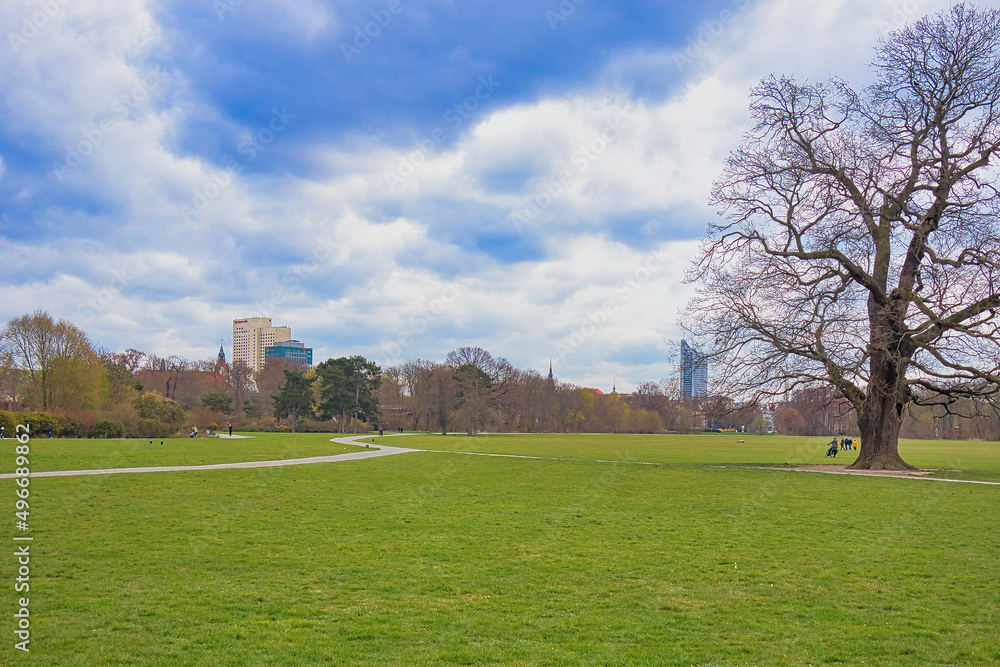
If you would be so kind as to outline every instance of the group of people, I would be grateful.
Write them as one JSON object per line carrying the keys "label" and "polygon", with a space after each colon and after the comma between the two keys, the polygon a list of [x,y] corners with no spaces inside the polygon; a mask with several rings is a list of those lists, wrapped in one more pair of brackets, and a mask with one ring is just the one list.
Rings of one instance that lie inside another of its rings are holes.
{"label": "group of people", "polygon": [[[198,434],[198,429],[196,426],[192,426],[190,431],[188,435],[189,438],[196,438]],[[231,420],[228,424],[228,432],[230,437],[232,437],[233,429],[233,425]],[[206,435],[210,435],[210,430],[206,429]]]}
{"label": "group of people", "polygon": [[828,457],[836,457],[838,451],[845,451],[858,450],[857,441],[851,438],[842,438],[838,441],[835,437],[828,445],[828,449],[826,455]]}

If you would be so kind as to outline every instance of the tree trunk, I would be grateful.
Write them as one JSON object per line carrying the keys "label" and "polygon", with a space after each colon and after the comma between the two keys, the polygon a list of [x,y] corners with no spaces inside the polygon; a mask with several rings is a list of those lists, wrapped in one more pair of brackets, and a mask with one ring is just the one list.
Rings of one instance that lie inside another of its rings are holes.
{"label": "tree trunk", "polygon": [[885,390],[886,384],[876,379],[869,388],[869,392],[858,414],[858,424],[861,435],[861,445],[857,460],[848,468],[871,470],[916,470],[915,467],[905,462],[898,453],[898,441],[903,405],[894,392]]}

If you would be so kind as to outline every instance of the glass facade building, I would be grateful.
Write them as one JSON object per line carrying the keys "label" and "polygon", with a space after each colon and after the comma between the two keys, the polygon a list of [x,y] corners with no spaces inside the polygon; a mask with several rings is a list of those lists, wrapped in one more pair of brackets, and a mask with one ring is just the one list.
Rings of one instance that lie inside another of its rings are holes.
{"label": "glass facade building", "polygon": [[708,396],[708,361],[697,349],[690,346],[685,340],[681,340],[681,385],[682,399],[704,398]]}
{"label": "glass facade building", "polygon": [[312,358],[313,352],[312,348],[306,348],[303,343],[295,340],[277,342],[266,348],[264,355],[265,359],[265,363],[269,360],[278,359],[300,363],[310,367],[312,366]]}

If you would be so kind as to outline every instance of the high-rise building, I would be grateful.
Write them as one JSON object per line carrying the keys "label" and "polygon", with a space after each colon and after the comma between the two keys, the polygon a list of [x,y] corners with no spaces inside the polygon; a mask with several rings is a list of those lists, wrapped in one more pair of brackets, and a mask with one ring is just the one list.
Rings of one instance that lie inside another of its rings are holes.
{"label": "high-rise building", "polygon": [[272,326],[271,318],[251,317],[252,318],[234,319],[233,324],[233,362],[241,361],[251,368],[255,373],[262,369],[264,365],[265,350],[278,342],[291,341],[291,331],[289,327],[280,326],[276,327]]}
{"label": "high-rise building", "polygon": [[312,348],[307,348],[300,341],[292,340],[287,341],[276,342],[265,350],[265,362],[273,359],[289,361],[298,363],[308,367],[312,367],[312,360],[313,352]]}
{"label": "high-rise building", "polygon": [[683,399],[703,398],[708,396],[708,361],[700,351],[690,346],[686,340],[681,340],[681,391]]}

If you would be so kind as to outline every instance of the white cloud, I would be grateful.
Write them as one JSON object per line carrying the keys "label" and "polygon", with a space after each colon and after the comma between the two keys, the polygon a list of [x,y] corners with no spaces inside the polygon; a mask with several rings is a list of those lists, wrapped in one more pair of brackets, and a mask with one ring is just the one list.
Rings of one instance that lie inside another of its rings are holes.
{"label": "white cloud", "polygon": [[245,5],[244,10],[257,13],[269,29],[275,29],[291,36],[302,36],[311,41],[324,34],[334,31],[338,23],[325,5],[317,0],[268,0],[263,7],[252,5]]}
{"label": "white cloud", "polygon": [[[675,337],[676,314],[692,291],[680,282],[710,209],[705,205],[711,183],[747,125],[747,92],[758,79],[773,70],[819,80],[836,74],[863,84],[875,39],[904,11],[891,2],[847,0],[806,3],[777,0],[749,4],[721,23],[722,29],[701,44],[693,62],[679,67],[676,50],[647,48],[612,54],[605,69],[570,93],[504,107],[495,99],[448,144],[435,144],[427,154],[361,137],[352,145],[318,143],[312,154],[326,175],[253,174],[244,160],[238,174],[220,174],[220,166],[172,150],[178,130],[193,117],[226,123],[217,110],[193,99],[182,76],[142,65],[142,54],[169,47],[146,2],[131,0],[108,7],[94,0],[73,0],[0,64],[9,130],[84,157],[61,175],[60,186],[103,202],[104,212],[40,213],[39,227],[72,231],[73,239],[55,236],[15,244],[6,240],[3,317],[43,308],[81,323],[97,341],[112,347],[136,346],[160,354],[211,357],[220,336],[228,338],[234,316],[272,314],[321,355],[362,354],[394,361],[419,357],[439,358],[457,345],[480,345],[523,366],[544,368],[551,354],[562,379],[609,388],[615,376],[621,390],[667,373],[663,337]],[[545,199],[552,199],[519,237],[538,258],[518,261],[492,259],[467,239],[487,231],[514,236],[517,229],[508,214]],[[336,22],[321,5],[272,0],[268,15],[282,22],[277,29],[315,38]],[[658,68],[675,84],[662,96],[631,93],[630,80],[653,76]],[[40,5],[20,0],[0,6],[0,21],[16,27]],[[635,212],[645,247],[610,228],[608,222]],[[393,188],[385,178],[408,162],[414,171]],[[946,6],[941,0],[912,1],[922,14]],[[224,21],[249,20],[250,4],[242,3]],[[550,192],[562,172],[570,172],[558,195]]]}

